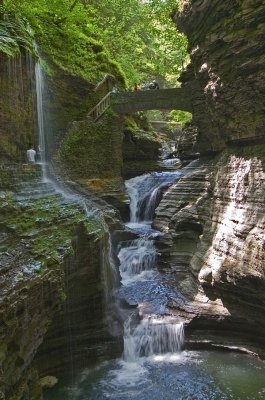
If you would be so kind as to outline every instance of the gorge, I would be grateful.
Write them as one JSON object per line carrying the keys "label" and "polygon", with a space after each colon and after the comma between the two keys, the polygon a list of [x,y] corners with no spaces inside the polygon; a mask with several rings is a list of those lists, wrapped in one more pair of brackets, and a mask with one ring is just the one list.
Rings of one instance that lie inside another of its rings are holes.
{"label": "gorge", "polygon": [[[87,33],[90,26],[82,13],[95,13],[86,2],[61,1],[66,8],[55,10],[48,0],[48,6],[36,21],[24,5],[15,5],[25,13],[21,28],[13,18],[17,16],[7,0],[0,9],[4,36],[14,40],[14,33],[20,33],[18,54],[7,54],[0,35],[0,115],[0,225],[1,286],[0,315],[0,400],[57,400],[154,399],[265,399],[265,353],[265,258],[264,173],[265,149],[265,76],[264,63],[265,9],[263,0],[196,0],[168,2],[176,36],[182,31],[188,39],[189,62],[180,75],[181,88],[170,89],[161,74],[166,89],[130,93],[126,91],[126,78],[120,67],[133,62],[111,59],[102,43],[96,41],[95,32]],[[176,107],[192,113],[192,121],[176,132],[156,131],[150,127],[150,117],[141,111],[157,107],[167,113]],[[89,113],[116,85],[119,94],[111,94],[113,104],[95,121]],[[37,163],[27,163],[26,152],[31,143],[36,150]],[[86,29],[82,34],[75,30],[77,26]]]}

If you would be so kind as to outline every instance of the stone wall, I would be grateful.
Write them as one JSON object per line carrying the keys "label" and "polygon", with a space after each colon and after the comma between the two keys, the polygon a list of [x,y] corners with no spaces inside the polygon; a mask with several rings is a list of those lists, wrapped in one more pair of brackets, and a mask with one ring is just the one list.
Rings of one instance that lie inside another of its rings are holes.
{"label": "stone wall", "polygon": [[123,126],[123,122],[122,118],[116,115],[111,110],[106,112],[98,122],[94,122],[90,117],[79,122],[74,122],[71,126],[60,145],[58,156],[58,160],[61,168],[61,172],[66,179],[70,179],[75,181],[86,187],[88,187],[98,193],[106,191],[110,185],[117,190],[121,190],[122,185],[121,174],[123,161],[122,156]]}
{"label": "stone wall", "polygon": [[187,94],[186,91],[181,88],[173,88],[171,89],[145,90],[131,93],[129,92],[123,92],[115,94],[112,94],[112,107],[115,112],[122,114],[133,114],[138,111],[151,110],[169,110],[176,109],[191,112],[191,107],[190,98]]}

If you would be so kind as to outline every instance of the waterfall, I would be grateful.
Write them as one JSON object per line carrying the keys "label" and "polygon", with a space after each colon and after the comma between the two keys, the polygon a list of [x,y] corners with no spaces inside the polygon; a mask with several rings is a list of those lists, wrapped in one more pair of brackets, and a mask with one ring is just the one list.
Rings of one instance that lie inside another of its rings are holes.
{"label": "waterfall", "polygon": [[169,353],[174,353],[178,352],[182,349],[184,342],[184,330],[183,323],[175,323],[165,318],[157,318],[152,316],[143,319],[135,328],[131,328],[131,321],[130,317],[125,323],[124,342],[124,359],[128,362],[136,362],[141,357],[147,357]]}
{"label": "waterfall", "polygon": [[42,69],[39,63],[36,63],[35,68],[36,89],[37,101],[37,110],[38,130],[38,134],[39,142],[38,149],[41,166],[42,167],[43,181],[47,181],[46,146],[45,136],[44,109],[44,104],[43,106],[44,98],[44,81]]}
{"label": "waterfall", "polygon": [[144,271],[150,270],[154,267],[156,259],[156,250],[154,246],[154,241],[145,238],[142,238],[127,242],[126,247],[122,247],[119,252],[118,257],[120,261],[120,273],[123,281],[130,279]]}
{"label": "waterfall", "polygon": [[[126,186],[127,192],[131,200],[130,206],[131,210],[131,220],[130,227],[134,226],[135,231],[141,234],[139,238],[121,243],[118,255],[120,262],[120,273],[122,280],[122,284],[128,299],[132,299],[133,303],[138,303],[138,311],[142,318],[138,324],[135,320],[136,313],[131,314],[124,323],[124,361],[130,363],[136,363],[140,358],[179,352],[183,346],[184,340],[184,331],[183,324],[175,321],[176,319],[163,316],[163,306],[153,309],[159,300],[158,295],[160,288],[153,283],[151,279],[156,279],[154,274],[144,273],[148,271],[155,271],[158,254],[156,250],[153,238],[158,233],[151,230],[149,225],[154,216],[155,210],[159,202],[161,195],[161,189],[174,183],[182,174],[178,171],[168,172],[146,174],[126,181]],[[161,296],[164,297],[165,289],[161,288]],[[153,316],[157,312],[162,314],[157,316]],[[131,224],[137,222],[139,224]]]}
{"label": "waterfall", "polygon": [[160,195],[163,188],[172,184],[178,179],[182,176],[180,171],[175,171],[173,172],[164,172],[147,174],[127,180],[125,184],[128,194],[130,198],[130,204],[131,222],[137,222],[144,221],[149,222],[153,219],[155,210]]}

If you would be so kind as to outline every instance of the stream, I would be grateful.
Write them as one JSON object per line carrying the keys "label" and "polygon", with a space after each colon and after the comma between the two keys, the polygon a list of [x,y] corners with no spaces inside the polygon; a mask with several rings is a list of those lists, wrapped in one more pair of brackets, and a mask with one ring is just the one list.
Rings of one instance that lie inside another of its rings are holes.
{"label": "stream", "polygon": [[185,334],[183,323],[174,316],[168,315],[166,307],[169,298],[176,298],[180,296],[167,283],[168,278],[158,271],[157,266],[159,255],[155,245],[155,238],[161,233],[151,228],[156,206],[161,198],[163,190],[176,182],[181,177],[182,171],[171,171],[143,175],[126,181],[126,188],[130,201],[130,221],[126,224],[128,229],[135,234],[135,239],[122,241],[118,244],[117,253],[121,283],[115,294],[116,299],[126,303],[131,307],[120,311],[124,318],[124,339],[123,353],[119,359],[102,361],[92,368],[83,369],[76,378],[74,384],[68,380],[62,380],[52,389],[46,392],[45,400],[129,400],[133,399],[142,400],[192,400],[265,399],[265,386],[264,382],[265,364],[258,360],[246,355],[235,353],[224,353],[213,351],[183,351]]}

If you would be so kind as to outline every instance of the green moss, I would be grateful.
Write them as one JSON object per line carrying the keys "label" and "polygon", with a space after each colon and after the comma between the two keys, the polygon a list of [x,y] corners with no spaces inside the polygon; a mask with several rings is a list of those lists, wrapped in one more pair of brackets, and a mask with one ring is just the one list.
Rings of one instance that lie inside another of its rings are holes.
{"label": "green moss", "polygon": [[100,120],[97,124],[90,119],[78,123],[70,130],[61,144],[59,151],[59,160],[67,174],[73,179],[80,179],[103,178],[107,179],[116,177],[120,175],[122,163],[122,127],[118,118],[117,118],[110,109]]}
{"label": "green moss", "polygon": [[[40,199],[31,199],[17,203],[14,193],[10,191],[8,192],[0,192],[0,207],[1,213],[0,220],[0,224],[5,231],[9,232],[7,241],[3,245],[11,248],[22,240],[26,240],[29,244],[26,251],[28,259],[25,265],[29,272],[41,273],[46,267],[50,268],[61,264],[67,255],[73,254],[72,239],[74,238],[77,227],[82,223],[88,235],[93,235],[97,238],[101,237],[103,233],[102,222],[93,215],[88,215],[81,205],[77,204],[62,204],[61,200],[61,196],[52,196]],[[21,278],[17,276],[18,281]]]}

